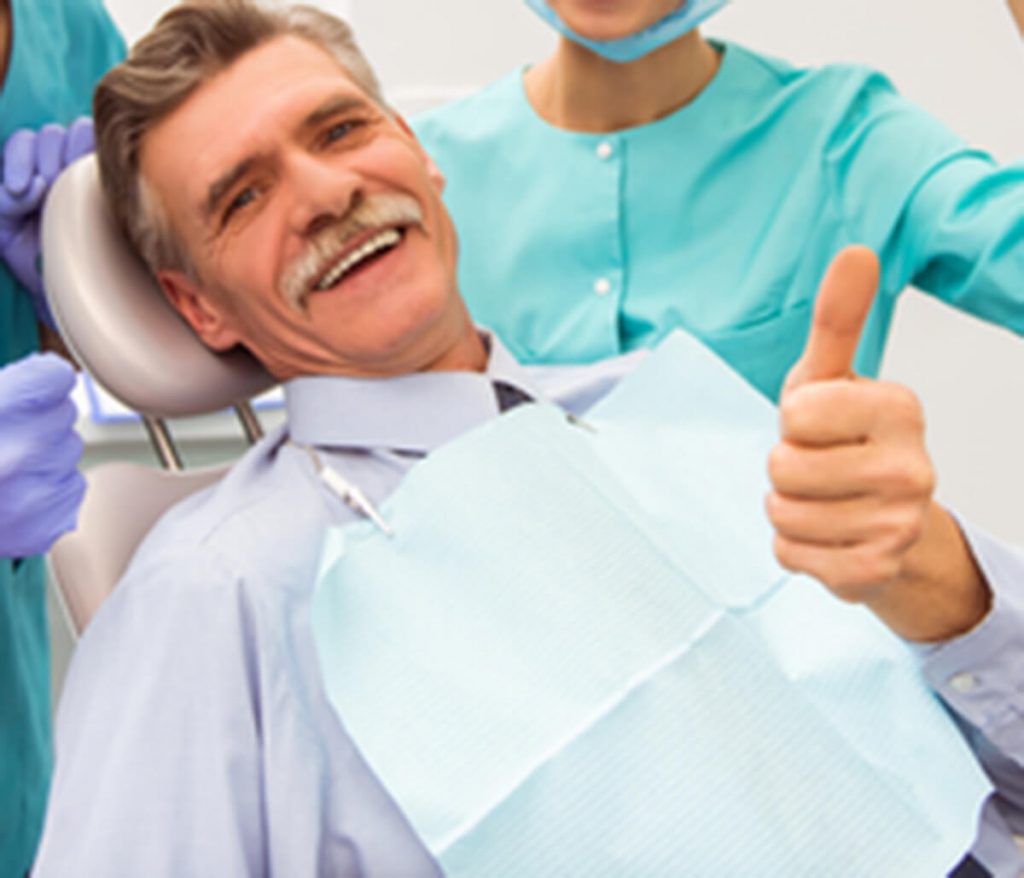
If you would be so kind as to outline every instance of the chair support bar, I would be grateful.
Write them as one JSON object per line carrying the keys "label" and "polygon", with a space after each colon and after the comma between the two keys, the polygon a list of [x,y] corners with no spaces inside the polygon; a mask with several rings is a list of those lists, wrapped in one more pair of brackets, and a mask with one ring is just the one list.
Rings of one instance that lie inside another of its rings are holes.
{"label": "chair support bar", "polygon": [[143,421],[153,448],[159,461],[165,470],[179,472],[184,469],[182,460],[164,420],[159,418],[144,416]]}
{"label": "chair support bar", "polygon": [[247,442],[250,446],[256,444],[264,435],[262,427],[256,415],[251,406],[248,402],[244,402],[234,407],[237,416],[241,424]]}

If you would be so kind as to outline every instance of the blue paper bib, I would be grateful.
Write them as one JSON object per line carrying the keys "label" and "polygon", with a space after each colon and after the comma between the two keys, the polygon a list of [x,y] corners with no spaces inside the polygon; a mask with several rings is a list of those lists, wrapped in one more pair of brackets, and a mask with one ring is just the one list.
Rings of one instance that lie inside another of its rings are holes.
{"label": "blue paper bib", "polygon": [[775,563],[763,510],[765,460],[777,434],[775,410],[697,342],[675,334],[586,417],[593,430],[572,424],[553,406],[525,406],[445,446],[413,470],[384,506],[394,539],[360,523],[331,534],[313,609],[314,630],[329,698],[354,740],[448,874],[474,876],[866,875],[935,877],[951,869],[971,845],[989,784],[946,712],[921,679],[907,648],[864,609],[841,604],[813,580],[788,575]]}

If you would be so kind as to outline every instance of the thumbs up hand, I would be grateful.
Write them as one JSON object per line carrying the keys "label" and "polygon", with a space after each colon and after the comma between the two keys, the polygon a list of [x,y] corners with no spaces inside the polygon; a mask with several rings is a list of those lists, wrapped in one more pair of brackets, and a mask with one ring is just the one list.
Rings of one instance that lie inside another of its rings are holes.
{"label": "thumbs up hand", "polygon": [[776,531],[775,552],[783,567],[815,576],[842,600],[865,604],[898,634],[914,641],[944,640],[974,627],[988,611],[991,595],[953,518],[932,500],[935,478],[924,440],[924,415],[916,395],[901,385],[863,379],[853,374],[853,359],[878,285],[878,260],[868,248],[850,247],[838,254],[821,286],[805,351],[788,376],[780,400],[781,440],[770,455],[769,472],[774,491],[767,498],[767,512]]}

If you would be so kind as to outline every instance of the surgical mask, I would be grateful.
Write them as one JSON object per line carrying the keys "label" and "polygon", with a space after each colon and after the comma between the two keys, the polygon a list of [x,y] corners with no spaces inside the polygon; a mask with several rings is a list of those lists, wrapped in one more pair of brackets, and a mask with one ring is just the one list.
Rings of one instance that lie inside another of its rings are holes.
{"label": "surgical mask", "polygon": [[599,55],[616,63],[628,63],[643,57],[691,31],[726,4],[729,0],[687,0],[677,9],[643,30],[621,38],[601,41],[585,38],[567,26],[546,0],[525,0],[528,6],[563,35]]}

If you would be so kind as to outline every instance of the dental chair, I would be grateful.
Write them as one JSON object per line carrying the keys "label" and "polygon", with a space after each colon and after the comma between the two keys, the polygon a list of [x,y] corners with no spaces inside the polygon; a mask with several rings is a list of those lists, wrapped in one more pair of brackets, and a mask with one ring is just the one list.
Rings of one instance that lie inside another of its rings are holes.
{"label": "dental chair", "polygon": [[45,286],[61,335],[80,365],[117,399],[140,414],[163,470],[128,462],[103,464],[86,472],[87,490],[76,531],[60,539],[50,552],[50,569],[71,627],[79,635],[123,573],[138,544],[165,511],[176,502],[221,478],[227,467],[185,471],[165,419],[205,414],[234,407],[247,440],[255,443],[262,431],[247,401],[276,383],[255,360],[241,350],[218,354],[204,347],[168,304],[153,277],[126,242],[106,208],[100,188],[98,166],[93,155],[72,164],[56,182],[47,200],[42,229]]}

